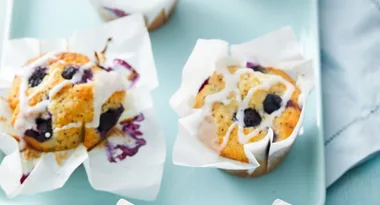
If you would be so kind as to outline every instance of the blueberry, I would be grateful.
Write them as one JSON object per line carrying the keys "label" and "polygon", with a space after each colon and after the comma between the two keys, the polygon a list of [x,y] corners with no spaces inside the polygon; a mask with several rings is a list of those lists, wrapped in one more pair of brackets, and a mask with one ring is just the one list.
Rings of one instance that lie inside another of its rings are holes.
{"label": "blueberry", "polygon": [[125,159],[126,157],[131,156],[131,157],[135,155],[139,150],[139,148],[147,144],[146,139],[140,138],[143,134],[141,130],[140,129],[141,125],[138,124],[138,122],[142,122],[144,120],[144,116],[141,112],[140,114],[136,116],[132,119],[126,120],[121,123],[123,132],[133,139],[135,141],[133,147],[129,144],[121,144],[113,145],[109,143],[107,143],[107,152],[108,160],[112,163],[116,163],[117,161],[121,161]]}
{"label": "blueberry", "polygon": [[33,138],[40,142],[44,142],[50,139],[50,137],[53,133],[52,126],[52,122],[51,118],[47,119],[39,118],[37,118],[35,122],[36,122],[37,126],[37,130],[30,129],[25,131],[25,135]]}
{"label": "blueberry", "polygon": [[97,129],[100,133],[102,137],[106,137],[106,135],[111,128],[115,126],[124,110],[124,108],[125,107],[121,106],[118,108],[114,109],[110,109],[105,112],[101,114],[100,119],[99,125]]}
{"label": "blueberry", "polygon": [[202,84],[198,91],[199,92],[208,84],[209,80],[209,78],[207,78]]}
{"label": "blueberry", "polygon": [[44,134],[45,137],[45,133],[49,133],[52,134],[52,122],[51,118],[47,119],[39,118],[36,119],[37,129],[41,131],[40,132]]}
{"label": "blueberry", "polygon": [[118,17],[123,17],[128,15],[127,13],[122,10],[114,8],[102,7],[105,9],[111,12]]}
{"label": "blueberry", "polygon": [[29,174],[30,173],[26,174],[23,174],[20,179],[20,184],[23,184],[26,179],[28,178]]}
{"label": "blueberry", "polygon": [[72,79],[72,78],[78,70],[77,68],[71,66],[66,68],[65,67],[64,71],[63,71],[61,76],[66,79],[68,80]]}
{"label": "blueberry", "polygon": [[[126,146],[128,145],[119,144],[115,146],[114,146],[109,143],[107,145],[107,155],[109,162],[114,163],[118,162],[116,161],[121,161],[125,159],[125,158],[129,156],[131,157],[138,153],[140,147],[144,146],[146,143],[147,142],[143,139],[138,139],[136,142],[136,146],[134,147]],[[122,153],[116,155],[116,150],[120,150],[118,151]]]}
{"label": "blueberry", "polygon": [[256,126],[260,124],[262,119],[261,118],[260,114],[254,109],[250,108],[248,108],[244,110],[244,121],[245,127],[252,127]]}
{"label": "blueberry", "polygon": [[296,109],[301,110],[301,109],[298,104],[296,104],[293,100],[289,100],[286,105],[286,107],[292,107]]}
{"label": "blueberry", "polygon": [[38,141],[43,142],[43,138],[40,137],[40,133],[32,129],[29,129],[25,131],[24,135],[34,138]]}
{"label": "blueberry", "polygon": [[46,67],[37,67],[36,69],[29,78],[28,82],[30,86],[30,87],[34,87],[39,85],[42,81],[46,75]]}
{"label": "blueberry", "polygon": [[91,70],[84,70],[84,72],[82,76],[81,81],[78,83],[87,83],[88,80],[92,80],[93,76],[93,74]]}
{"label": "blueberry", "polygon": [[282,99],[278,95],[272,94],[268,94],[265,99],[264,102],[264,111],[269,114],[270,114],[277,110],[281,107]]}
{"label": "blueberry", "polygon": [[246,67],[250,68],[257,72],[266,73],[266,68],[261,66],[261,65],[250,62],[247,62]]}
{"label": "blueberry", "polygon": [[132,68],[132,66],[128,63],[125,61],[121,59],[114,59],[114,64],[116,64],[120,65],[129,70],[133,69]]}

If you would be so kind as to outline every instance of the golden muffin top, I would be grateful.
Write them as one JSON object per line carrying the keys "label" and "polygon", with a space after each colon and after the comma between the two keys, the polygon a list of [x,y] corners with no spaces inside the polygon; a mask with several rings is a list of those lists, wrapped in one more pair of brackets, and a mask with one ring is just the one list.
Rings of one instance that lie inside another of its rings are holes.
{"label": "golden muffin top", "polygon": [[[194,108],[202,109],[206,122],[216,124],[215,130],[217,139],[209,139],[206,143],[218,151],[224,156],[242,161],[246,161],[243,144],[259,141],[265,137],[270,127],[274,132],[274,141],[286,139],[292,132],[298,121],[299,115],[301,110],[298,104],[298,99],[300,92],[293,79],[284,72],[278,69],[256,65],[250,63],[244,68],[234,66],[230,66],[216,70],[201,86],[198,93],[195,98]],[[207,135],[202,137],[207,139]]]}
{"label": "golden muffin top", "polygon": [[[105,59],[103,54],[99,56],[104,58],[92,63],[89,57],[78,53],[64,52],[50,52],[29,61],[24,68],[23,73],[15,77],[10,90],[8,101],[10,106],[13,111],[12,124],[19,133],[19,136],[31,137],[35,143],[43,143],[53,138],[61,137],[63,141],[65,137],[57,135],[65,135],[68,133],[60,131],[72,129],[71,135],[79,135],[83,137],[84,133],[77,131],[86,128],[96,128],[100,133],[111,130],[112,126],[100,123],[101,115],[105,113],[109,116],[113,111],[118,118],[125,109],[121,106],[125,96],[126,90],[138,77],[137,71],[136,73],[129,64],[120,59],[114,59],[112,67],[103,65]],[[121,69],[125,69],[121,72],[114,72]]]}

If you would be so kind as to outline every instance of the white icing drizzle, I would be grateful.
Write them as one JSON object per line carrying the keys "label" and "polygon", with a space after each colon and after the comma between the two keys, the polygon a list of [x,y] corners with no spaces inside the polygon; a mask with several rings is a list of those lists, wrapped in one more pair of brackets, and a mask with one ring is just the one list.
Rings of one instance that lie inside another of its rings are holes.
{"label": "white icing drizzle", "polygon": [[74,128],[81,127],[82,125],[82,123],[80,122],[76,123],[71,123],[61,127],[62,128],[55,128],[54,131],[55,132],[61,131],[62,130]]}
{"label": "white icing drizzle", "polygon": [[[225,86],[222,90],[216,93],[209,95],[205,98],[204,111],[205,109],[204,116],[212,115],[212,106],[214,102],[221,102],[224,104],[228,104],[232,101],[227,98],[234,92],[236,101],[239,103],[239,109],[236,114],[237,121],[230,125],[219,147],[219,151],[222,151],[227,144],[231,133],[235,126],[238,126],[238,139],[240,144],[245,144],[253,137],[260,133],[259,132],[268,128],[272,125],[274,118],[280,115],[284,110],[287,103],[290,99],[295,88],[292,84],[280,76],[268,74],[263,74],[259,72],[256,72],[248,68],[239,68],[233,75],[226,67],[216,71],[216,74],[222,75]],[[251,132],[247,134],[244,133],[244,110],[246,109],[255,92],[259,90],[268,90],[269,88],[278,83],[283,83],[286,87],[285,92],[280,96],[282,100],[281,107],[277,110],[270,114],[260,113],[263,119],[259,125]],[[261,81],[261,84],[255,86],[250,89],[244,99],[241,99],[241,94],[238,85],[241,74],[250,73],[255,77]]]}
{"label": "white icing drizzle", "polygon": [[51,136],[51,133],[47,132],[46,134],[45,132],[45,137],[48,138],[52,137]]}
{"label": "white icing drizzle", "polygon": [[[57,59],[56,55],[61,52],[50,52],[39,58],[28,66],[24,66],[26,70],[25,75],[21,76],[21,80],[19,92],[19,99],[20,113],[15,123],[15,128],[20,131],[20,137],[25,130],[35,128],[35,119],[40,116],[46,117],[46,113],[50,100],[67,85],[74,84],[80,82],[85,71],[96,65],[92,62],[89,62],[81,66],[75,74],[72,79],[63,81],[54,86],[48,93],[49,98],[40,102],[33,106],[29,106],[29,100],[42,90],[42,85],[28,97],[26,92],[28,88],[28,80],[34,71],[35,68],[44,64],[50,59]],[[99,72],[93,74],[93,97],[94,95],[93,104],[94,111],[93,121],[86,123],[86,127],[94,128],[99,126],[99,123],[102,106],[115,92],[125,90],[127,86],[128,82],[120,73],[116,72],[99,71]],[[55,128],[54,132],[72,128],[81,127],[83,122],[79,122],[77,123],[71,123],[59,128]],[[43,85],[47,84],[52,81],[57,71],[50,74],[49,79],[45,80]],[[45,133],[45,138],[50,138],[54,133]],[[62,60],[58,60],[59,63],[64,64],[68,64]],[[122,71],[127,69],[118,69]]]}
{"label": "white icing drizzle", "polygon": [[[49,75],[49,79],[45,81],[43,81],[38,87],[40,88],[36,90],[31,94],[30,94],[28,98],[29,98],[29,100],[31,99],[40,92],[41,92],[42,89],[44,89],[45,85],[49,84],[54,78],[54,76],[55,76],[57,72],[61,72],[59,70],[55,70],[50,74]],[[68,64],[64,61],[59,59],[55,56],[51,56],[50,60],[51,59],[57,59],[57,63],[58,62],[61,64],[65,65]]]}
{"label": "white icing drizzle", "polygon": [[53,97],[61,90],[66,86],[70,84],[74,84],[80,82],[83,75],[84,71],[89,69],[95,65],[93,62],[89,62],[79,67],[79,69],[78,70],[72,78],[73,79],[67,80],[65,80],[59,83],[51,89],[49,93],[49,97],[50,99]]}
{"label": "white icing drizzle", "polygon": [[28,113],[34,113],[38,114],[46,111],[46,109],[49,103],[49,100],[44,100],[31,107],[29,107]]}
{"label": "white icing drizzle", "polygon": [[257,86],[250,89],[247,95],[244,99],[242,103],[240,104],[239,109],[237,116],[237,122],[244,123],[244,117],[243,113],[246,108],[248,108],[248,104],[252,97],[254,93],[258,90],[266,90],[275,84],[279,82],[283,84],[287,87],[286,91],[280,96],[282,100],[281,107],[277,110],[270,114],[265,114],[263,119],[258,127],[250,133],[246,135],[244,133],[244,129],[242,125],[238,126],[238,131],[239,143],[244,144],[248,142],[251,138],[257,135],[260,131],[265,129],[271,126],[275,117],[279,116],[284,110],[287,102],[289,101],[294,90],[294,86],[290,83],[279,76],[272,75],[268,80]]}
{"label": "white icing drizzle", "polygon": [[67,63],[66,62],[62,60],[58,60],[57,62],[62,63],[60,64],[66,65]]}
{"label": "white icing drizzle", "polygon": [[49,77],[48,80],[43,81],[33,93],[28,96],[28,100],[31,100],[36,95],[41,92],[42,89],[44,89],[44,87],[52,81],[56,73],[60,71],[56,70],[50,74],[49,73]]}
{"label": "white icing drizzle", "polygon": [[220,153],[227,144],[232,131],[234,128],[236,124],[237,123],[233,123],[228,129],[225,136],[224,135],[222,143],[219,147],[219,151]]}
{"label": "white icing drizzle", "polygon": [[[47,110],[50,100],[47,99],[40,102],[33,106],[29,106],[29,100],[37,94],[41,89],[37,90],[28,97],[26,91],[28,88],[28,80],[32,74],[35,68],[44,64],[51,59],[57,59],[56,55],[57,55],[61,52],[50,52],[39,58],[35,61],[29,65],[25,66],[25,75],[21,76],[21,80],[19,92],[19,99],[20,113],[18,117],[15,122],[15,128],[21,132],[20,135],[22,135],[25,130],[35,128],[35,120],[41,113],[44,114]],[[80,67],[76,73],[71,80],[65,80],[59,83],[52,88],[49,92],[49,99],[51,99],[61,90],[66,86],[70,84],[74,84],[80,81],[85,70],[89,69],[95,65],[93,62],[88,62]],[[72,123],[60,128],[55,128],[59,130],[72,128],[81,126],[81,123]],[[52,81],[57,71],[53,71],[55,72],[51,73],[49,79],[44,82],[44,84],[39,86],[40,87]],[[66,62],[62,60],[58,60],[59,63],[66,64]],[[49,137],[52,135],[49,133]]]}
{"label": "white icing drizzle", "polygon": [[42,65],[48,61],[51,58],[57,55],[60,52],[50,52],[39,58],[30,64],[24,67],[26,71],[25,73],[21,78],[20,86],[19,91],[19,104],[20,112],[18,117],[15,122],[14,126],[15,126],[16,130],[21,130],[19,131],[24,132],[25,130],[33,128],[35,124],[34,119],[36,118],[35,113],[30,113],[29,110],[29,100],[27,95],[26,92],[28,88],[28,80],[29,78],[32,74],[35,68]]}
{"label": "white icing drizzle", "polygon": [[73,83],[69,80],[65,80],[61,82],[52,88],[49,92],[49,99],[51,99],[53,97],[61,90],[66,86],[70,84],[71,84]]}
{"label": "white icing drizzle", "polygon": [[84,71],[85,70],[87,70],[96,65],[96,64],[92,62],[89,62],[83,65],[79,68],[79,70],[82,74]]}
{"label": "white icing drizzle", "polygon": [[89,128],[94,128],[99,126],[99,123],[102,105],[112,96],[115,92],[125,90],[127,85],[127,81],[123,76],[116,72],[112,72],[100,71],[94,75],[93,92],[94,97],[93,102],[93,106],[94,112],[92,121],[88,123],[86,123],[86,127]]}

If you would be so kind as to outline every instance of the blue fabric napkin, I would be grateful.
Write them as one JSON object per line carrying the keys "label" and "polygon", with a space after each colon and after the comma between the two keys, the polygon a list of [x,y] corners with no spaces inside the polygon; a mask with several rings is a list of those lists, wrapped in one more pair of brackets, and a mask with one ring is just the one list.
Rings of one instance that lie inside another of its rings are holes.
{"label": "blue fabric napkin", "polygon": [[326,186],[331,185],[348,170],[362,161],[372,154],[380,150],[380,0],[319,0],[321,47],[323,100],[324,112],[326,173]]}

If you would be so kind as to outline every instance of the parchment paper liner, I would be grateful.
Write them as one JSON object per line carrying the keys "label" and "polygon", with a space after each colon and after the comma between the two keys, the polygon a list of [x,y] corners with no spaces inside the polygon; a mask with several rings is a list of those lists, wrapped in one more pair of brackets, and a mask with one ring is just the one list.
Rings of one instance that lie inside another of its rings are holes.
{"label": "parchment paper liner", "polygon": [[[105,147],[99,146],[88,152],[83,144],[75,149],[60,152],[42,153],[40,158],[24,160],[20,154],[17,141],[7,133],[14,133],[10,124],[11,111],[7,103],[4,99],[10,87],[2,88],[3,97],[0,101],[0,132],[0,148],[6,155],[0,166],[0,184],[9,198],[24,194],[31,194],[53,190],[63,186],[71,174],[80,164],[84,163],[90,184],[96,189],[106,191],[124,196],[147,200],[154,200],[159,192],[165,156],[165,148],[163,136],[154,115],[153,106],[150,91],[158,86],[158,81],[149,38],[142,15],[136,14],[90,29],[76,32],[69,38],[63,38],[51,40],[42,40],[29,38],[13,40],[6,42],[0,74],[10,86],[15,74],[19,72],[27,60],[53,50],[62,51],[78,52],[86,55],[94,60],[94,51],[102,51],[108,38],[113,37],[105,55],[109,58],[120,58],[125,60],[135,68],[141,77],[134,88],[127,90],[126,109],[122,117],[132,117],[141,113],[146,117],[140,124],[146,144],[140,148],[137,154],[117,163],[112,163],[107,160]],[[30,170],[29,175],[20,184],[21,176]],[[64,154],[64,158],[57,160],[57,156]],[[121,136],[111,136],[116,138]]]}
{"label": "parchment paper liner", "polygon": [[[143,13],[145,18],[146,24],[149,30],[153,30],[165,24],[172,14],[173,13],[177,3],[177,0],[160,0],[152,1],[128,0],[91,0],[92,3],[97,10],[99,14],[103,20],[108,21],[113,20],[120,17],[120,15],[127,15],[135,13]],[[119,9],[115,12],[120,14],[118,15],[111,9]]]}
{"label": "parchment paper liner", "polygon": [[[248,42],[240,44],[230,45],[228,42],[220,40],[198,40],[193,51],[184,67],[182,77],[182,82],[180,87],[170,100],[170,104],[180,117],[178,133],[173,152],[173,162],[178,165],[196,167],[214,167],[226,170],[234,174],[241,176],[258,176],[267,173],[275,168],[285,157],[293,144],[302,125],[304,114],[304,110],[306,99],[313,86],[313,71],[311,61],[305,59],[302,55],[301,50],[294,33],[290,27],[286,27],[279,30]],[[246,163],[222,157],[215,151],[207,146],[199,140],[199,128],[203,121],[200,109],[193,109],[194,100],[199,88],[202,84],[213,72],[219,66],[238,65],[245,67],[247,61],[258,63],[263,66],[269,66],[281,69],[288,73],[296,82],[301,91],[299,98],[299,103],[302,107],[301,116],[293,132],[287,139],[273,143],[273,133],[271,129],[263,140],[245,145],[245,152],[250,163]]]}

